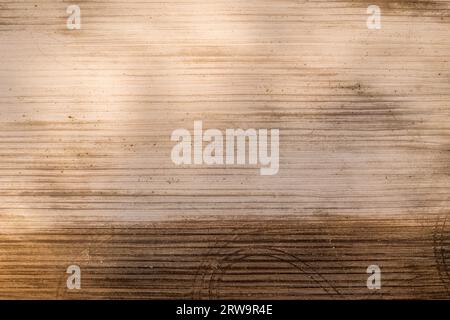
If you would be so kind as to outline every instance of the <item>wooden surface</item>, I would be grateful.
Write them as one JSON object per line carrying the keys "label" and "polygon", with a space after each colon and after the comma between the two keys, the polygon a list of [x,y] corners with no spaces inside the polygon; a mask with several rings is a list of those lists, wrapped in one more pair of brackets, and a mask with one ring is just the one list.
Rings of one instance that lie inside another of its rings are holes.
{"label": "wooden surface", "polygon": [[[0,298],[231,298],[345,299],[386,298],[450,298],[450,43],[450,1],[333,1],[243,0],[112,1],[0,0]],[[204,128],[280,128],[280,172],[274,176],[261,176],[255,166],[175,166],[170,159],[172,131],[179,128],[192,129],[194,120],[202,120]],[[81,6],[82,30],[66,30],[66,7],[72,3]],[[66,290],[66,268],[75,263],[82,269],[82,290]],[[375,263],[382,269],[382,290],[368,291],[366,268]],[[367,30],[367,5],[378,4],[382,11],[382,29]]]}

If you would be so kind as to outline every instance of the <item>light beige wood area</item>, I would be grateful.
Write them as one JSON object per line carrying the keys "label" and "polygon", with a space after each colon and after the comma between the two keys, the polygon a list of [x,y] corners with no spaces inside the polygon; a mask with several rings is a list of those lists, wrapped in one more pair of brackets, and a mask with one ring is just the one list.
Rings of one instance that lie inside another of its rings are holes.
{"label": "light beige wood area", "polygon": [[[449,298],[450,172],[450,1],[285,1],[281,0],[141,1],[0,1],[0,298]],[[179,128],[192,129],[195,120],[202,120],[204,128],[280,129],[280,170],[276,176],[261,176],[257,166],[175,166],[170,158],[172,131]],[[66,267],[78,263],[83,271],[82,290],[75,292],[65,289]],[[366,288],[366,267],[378,263],[383,271],[383,290],[371,291]],[[81,30],[66,30],[67,7],[73,3],[81,7]],[[381,30],[369,30],[366,25],[368,4],[377,4],[382,11]]]}

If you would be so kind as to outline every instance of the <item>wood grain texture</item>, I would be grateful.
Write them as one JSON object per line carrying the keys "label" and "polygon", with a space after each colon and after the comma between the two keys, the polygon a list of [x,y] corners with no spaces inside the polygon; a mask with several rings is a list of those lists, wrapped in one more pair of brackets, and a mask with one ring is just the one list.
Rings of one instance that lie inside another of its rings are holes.
{"label": "wood grain texture", "polygon": [[[181,298],[210,299],[271,298],[282,299],[450,298],[450,197],[450,1],[230,0],[110,1],[0,0],[0,298]],[[202,120],[204,128],[280,128],[280,172],[274,176],[261,176],[255,166],[175,166],[170,159],[172,131],[179,128],[192,129],[194,120]],[[371,291],[366,288],[366,267],[377,263],[382,269],[382,290]],[[66,267],[77,263],[82,269],[82,290],[66,290]],[[79,4],[82,18],[82,30],[66,30],[67,5]],[[367,5],[378,4],[382,11],[382,30],[367,30]]]}

